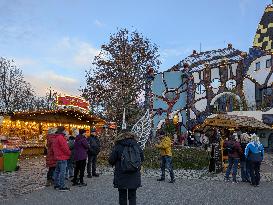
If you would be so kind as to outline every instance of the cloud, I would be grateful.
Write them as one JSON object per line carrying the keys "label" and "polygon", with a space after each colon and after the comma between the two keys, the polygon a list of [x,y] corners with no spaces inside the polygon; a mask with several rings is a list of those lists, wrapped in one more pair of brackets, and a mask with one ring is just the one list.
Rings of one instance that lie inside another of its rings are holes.
{"label": "cloud", "polygon": [[30,58],[13,58],[16,59],[15,62],[16,65],[20,68],[22,68],[30,66],[37,66],[38,64],[39,63],[35,60]]}
{"label": "cloud", "polygon": [[79,46],[79,48],[76,54],[75,55],[73,60],[76,65],[85,66],[86,66],[91,63],[95,56],[99,54],[99,50],[93,47],[89,44],[85,42],[82,42]]}
{"label": "cloud", "polygon": [[[53,63],[58,64],[64,67],[68,68],[72,68],[85,69],[89,67],[91,63],[94,58],[99,52],[100,51],[89,43],[75,38],[63,37],[57,44],[54,48],[54,56],[51,56],[51,59],[53,59]],[[56,56],[58,56],[58,60],[56,60]]]}
{"label": "cloud", "polygon": [[40,73],[39,75],[35,74],[26,74],[25,77],[26,80],[31,83],[31,84],[38,96],[44,96],[46,92],[50,87],[54,90],[58,92],[58,93],[65,94],[79,95],[80,93],[78,90],[80,87],[79,81],[77,79],[67,76],[58,74],[52,70],[44,70],[46,71]]}
{"label": "cloud", "polygon": [[96,19],[94,22],[95,25],[100,28],[105,26],[105,24],[104,24],[100,21]]}
{"label": "cloud", "polygon": [[100,51],[94,47],[89,43],[75,38],[63,37],[57,41],[52,45],[48,45],[48,49],[43,51],[43,56],[40,55],[39,57],[35,58],[17,56],[13,56],[12,59],[15,59],[15,63],[18,67],[22,69],[25,77],[27,81],[31,83],[38,96],[44,96],[46,91],[49,87],[63,94],[80,95],[79,89],[82,85],[83,87],[85,82],[84,78],[86,69],[90,68],[91,63],[94,58]]}

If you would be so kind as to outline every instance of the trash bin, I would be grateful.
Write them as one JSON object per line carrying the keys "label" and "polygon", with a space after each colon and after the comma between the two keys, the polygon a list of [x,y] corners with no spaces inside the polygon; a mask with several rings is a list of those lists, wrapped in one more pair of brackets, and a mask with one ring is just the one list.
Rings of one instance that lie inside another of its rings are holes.
{"label": "trash bin", "polygon": [[4,171],[15,171],[17,167],[17,164],[20,153],[20,149],[5,149],[3,150],[4,166]]}
{"label": "trash bin", "polygon": [[0,171],[3,171],[3,155],[1,150],[0,153]]}

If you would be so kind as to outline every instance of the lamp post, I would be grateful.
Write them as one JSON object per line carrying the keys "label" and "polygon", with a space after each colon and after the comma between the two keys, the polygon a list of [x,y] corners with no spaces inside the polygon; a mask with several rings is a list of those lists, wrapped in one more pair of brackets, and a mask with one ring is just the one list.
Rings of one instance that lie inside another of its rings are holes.
{"label": "lamp post", "polygon": [[178,117],[177,112],[173,117],[173,124],[175,125],[176,135],[179,136],[178,127],[179,119],[179,115]]}

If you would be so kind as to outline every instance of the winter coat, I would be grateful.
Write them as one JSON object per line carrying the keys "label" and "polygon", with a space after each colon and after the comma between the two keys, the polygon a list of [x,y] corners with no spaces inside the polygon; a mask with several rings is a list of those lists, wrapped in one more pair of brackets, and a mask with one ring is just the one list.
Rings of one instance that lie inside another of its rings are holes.
{"label": "winter coat", "polygon": [[234,148],[234,151],[232,153],[228,153],[228,157],[233,158],[240,159],[240,155],[241,156],[243,152],[242,153],[242,149],[239,142],[230,140],[229,141],[225,141],[223,147],[226,148],[232,144],[233,144]]}
{"label": "winter coat", "polygon": [[75,161],[86,160],[87,158],[87,152],[89,148],[89,145],[85,136],[81,135],[78,135],[75,140],[74,147],[74,159]]}
{"label": "winter coat", "polygon": [[68,141],[68,145],[71,152],[70,160],[73,162],[74,160],[74,153],[75,155],[74,150],[74,144],[75,142],[74,137],[70,137]]}
{"label": "winter coat", "polygon": [[47,142],[47,150],[46,163],[46,167],[56,167],[56,159],[54,158],[53,145],[56,135],[54,134],[50,134],[46,136]]}
{"label": "winter coat", "polygon": [[88,151],[88,155],[98,155],[100,151],[101,147],[100,142],[97,136],[93,135],[92,135],[88,138],[88,142],[90,146],[90,149]]}
{"label": "winter coat", "polygon": [[155,145],[155,147],[160,149],[161,155],[162,156],[172,156],[171,144],[171,140],[170,137],[166,136],[161,140],[161,142],[160,143]]}
{"label": "winter coat", "polygon": [[135,145],[139,148],[141,161],[143,162],[144,161],[144,157],[143,152],[135,139],[135,135],[129,132],[125,132],[120,135],[119,136],[120,139],[118,140],[113,148],[112,153],[111,152],[108,162],[113,166],[115,166],[114,175],[114,179],[113,183],[115,188],[124,189],[136,189],[141,186],[141,175],[140,170],[136,171],[137,172],[124,173],[121,168],[121,157],[123,150],[125,146],[134,145]]}
{"label": "winter coat", "polygon": [[54,158],[57,160],[68,160],[70,158],[71,152],[68,145],[67,141],[64,135],[65,134],[56,134],[56,136],[53,145]]}
{"label": "winter coat", "polygon": [[241,156],[241,161],[246,161],[246,158],[244,153],[245,151],[245,149],[247,145],[247,143],[241,143],[241,146],[243,154]]}
{"label": "winter coat", "polygon": [[249,143],[248,143],[246,148],[245,150],[245,154],[246,158],[250,160],[251,161],[262,161],[264,156],[264,149],[263,145],[259,142],[258,143],[256,142],[251,142]]}

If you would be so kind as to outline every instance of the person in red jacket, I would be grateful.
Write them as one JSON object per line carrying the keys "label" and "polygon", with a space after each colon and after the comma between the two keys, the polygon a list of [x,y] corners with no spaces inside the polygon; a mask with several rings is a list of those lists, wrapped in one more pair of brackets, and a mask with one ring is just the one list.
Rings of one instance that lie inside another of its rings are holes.
{"label": "person in red jacket", "polygon": [[46,167],[48,167],[47,177],[47,181],[46,186],[50,186],[53,185],[54,177],[53,178],[54,174],[56,165],[56,161],[54,157],[53,147],[53,143],[55,139],[55,132],[58,130],[55,128],[50,128],[46,137],[47,141],[47,150],[46,163]]}
{"label": "person in red jacket", "polygon": [[58,126],[57,129],[56,136],[53,144],[53,148],[54,156],[57,161],[56,167],[55,170],[55,174],[54,187],[55,189],[59,189],[61,191],[68,191],[71,189],[67,187],[65,187],[65,176],[67,164],[67,160],[70,158],[71,152],[68,145],[67,141],[65,137],[65,128],[62,126]]}

